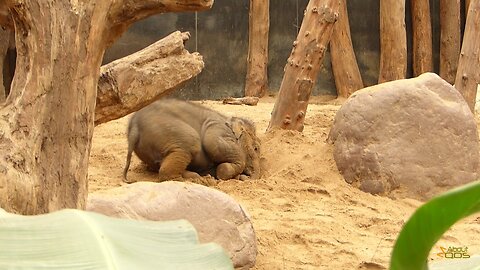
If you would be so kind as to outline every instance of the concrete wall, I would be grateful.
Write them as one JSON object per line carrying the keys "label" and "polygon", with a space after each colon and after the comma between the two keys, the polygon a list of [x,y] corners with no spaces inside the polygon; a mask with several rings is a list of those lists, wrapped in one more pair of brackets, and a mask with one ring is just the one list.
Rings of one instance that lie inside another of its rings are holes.
{"label": "concrete wall", "polygon": [[[213,8],[208,11],[195,13],[163,14],[151,17],[135,24],[106,52],[104,63],[125,56],[145,47],[176,30],[191,32],[191,37],[186,46],[189,51],[198,51],[204,56],[205,67],[202,73],[190,83],[173,95],[188,99],[216,99],[229,96],[242,96],[245,84],[247,51],[248,47],[248,22],[249,0],[222,0],[215,2]],[[270,92],[278,91],[283,75],[283,70],[300,26],[308,0],[270,0],[270,25],[269,62],[268,71]],[[366,86],[375,84],[378,78],[379,62],[379,0],[356,0],[348,2],[349,15],[353,44],[364,82]],[[313,95],[336,94],[335,86],[331,69],[329,52],[327,52]],[[439,20],[438,15],[438,1],[431,0],[434,49],[436,67],[438,71]],[[406,15],[407,32],[411,32],[411,15],[409,10]],[[408,41],[409,57],[410,64],[412,59],[411,52],[412,42],[410,34]],[[408,76],[411,76],[412,72],[409,64]],[[406,0],[407,7],[410,7],[410,0]]]}

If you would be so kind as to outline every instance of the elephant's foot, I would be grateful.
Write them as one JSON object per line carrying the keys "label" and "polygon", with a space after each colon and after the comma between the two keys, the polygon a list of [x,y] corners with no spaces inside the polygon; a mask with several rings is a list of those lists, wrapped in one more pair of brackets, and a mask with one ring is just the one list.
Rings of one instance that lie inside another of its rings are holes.
{"label": "elephant's foot", "polygon": [[186,170],[188,171],[186,171],[182,173],[182,177],[187,179],[192,178],[201,178],[201,177],[198,173],[190,171]]}
{"label": "elephant's foot", "polygon": [[185,173],[187,173],[186,169],[191,160],[191,155],[187,152],[181,151],[177,151],[169,154],[164,158],[161,164],[159,171],[159,176],[158,178],[160,182],[170,180],[178,180],[182,179]]}
{"label": "elephant's foot", "polygon": [[222,163],[217,166],[216,173],[217,178],[222,180],[231,179],[232,179],[239,175],[242,171],[239,165],[232,163]]}

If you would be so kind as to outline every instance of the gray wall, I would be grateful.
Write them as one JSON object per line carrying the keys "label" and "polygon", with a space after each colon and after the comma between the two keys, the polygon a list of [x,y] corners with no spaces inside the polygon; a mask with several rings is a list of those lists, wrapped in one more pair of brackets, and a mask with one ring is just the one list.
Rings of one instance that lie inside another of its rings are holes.
{"label": "gray wall", "polygon": [[[172,32],[178,30],[191,32],[191,37],[186,46],[189,51],[197,51],[204,56],[205,67],[201,74],[173,96],[188,99],[217,99],[229,96],[242,96],[245,82],[248,41],[248,22],[249,0],[216,0],[211,10],[195,13],[162,14],[148,18],[133,25],[105,54],[104,64],[135,52],[151,44]],[[270,28],[268,76],[270,92],[278,91],[283,75],[284,66],[292,48],[292,44],[296,37],[308,0],[270,0]],[[352,40],[362,77],[366,86],[375,84],[378,78],[379,62],[379,0],[350,0],[348,4]],[[312,95],[336,94],[335,85],[331,70],[330,55],[327,50],[317,84]],[[432,18],[435,63],[435,71],[438,70],[439,21],[438,12],[438,0],[431,0]],[[406,20],[407,31],[411,33],[411,14],[409,10],[410,0],[406,0],[407,9]],[[412,44],[411,35],[408,35],[409,64],[412,60],[411,50]],[[406,75],[411,76],[412,72],[410,66]]]}

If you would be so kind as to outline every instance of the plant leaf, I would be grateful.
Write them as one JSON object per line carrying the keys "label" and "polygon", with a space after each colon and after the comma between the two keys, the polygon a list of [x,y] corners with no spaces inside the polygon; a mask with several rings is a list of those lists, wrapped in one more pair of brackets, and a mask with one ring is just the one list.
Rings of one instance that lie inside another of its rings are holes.
{"label": "plant leaf", "polygon": [[430,251],[433,246],[449,228],[459,220],[479,211],[480,209],[480,181],[477,181],[449,191],[439,196],[432,199],[417,209],[404,226],[398,237],[392,253],[390,265],[390,270],[424,270],[428,269],[427,259]]}
{"label": "plant leaf", "polygon": [[199,244],[197,234],[194,227],[185,220],[161,222],[129,220],[109,217],[91,212],[69,209],[43,215],[31,216],[15,215],[0,211],[0,269],[147,269],[233,269],[232,263],[227,255],[221,247],[215,244]]}

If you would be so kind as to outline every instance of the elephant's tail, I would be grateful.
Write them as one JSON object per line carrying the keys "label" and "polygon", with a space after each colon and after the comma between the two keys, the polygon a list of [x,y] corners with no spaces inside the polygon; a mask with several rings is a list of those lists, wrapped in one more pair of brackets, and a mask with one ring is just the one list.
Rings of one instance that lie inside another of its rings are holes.
{"label": "elephant's tail", "polygon": [[126,164],[124,169],[123,174],[124,181],[128,183],[127,177],[127,173],[130,165],[132,154],[133,151],[139,140],[139,131],[137,125],[136,125],[131,122],[128,128],[128,151],[126,160]]}

